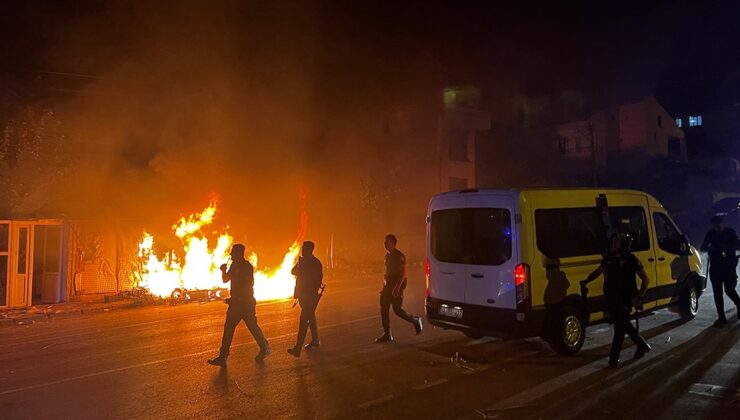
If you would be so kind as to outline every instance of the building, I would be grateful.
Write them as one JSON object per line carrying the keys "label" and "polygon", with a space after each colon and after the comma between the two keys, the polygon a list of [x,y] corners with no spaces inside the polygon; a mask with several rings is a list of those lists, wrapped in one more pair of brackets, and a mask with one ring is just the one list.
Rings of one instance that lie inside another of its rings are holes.
{"label": "building", "polygon": [[140,230],[132,226],[126,227],[119,223],[90,221],[72,221],[60,219],[17,219],[0,221],[0,307],[21,307],[42,304],[51,304],[75,300],[84,295],[107,294],[132,289],[136,284],[137,262],[137,246]]}
{"label": "building", "polygon": [[439,153],[440,171],[439,175],[440,183],[438,192],[461,189],[476,187],[476,137],[477,133],[491,128],[491,122],[490,113],[474,108],[479,96],[477,90],[469,88],[447,88],[444,92],[445,109],[440,118],[440,148]]}
{"label": "building", "polygon": [[684,133],[677,123],[654,97],[650,96],[638,102],[622,105],[597,112],[587,120],[558,125],[553,128],[558,138],[553,142],[552,149],[566,160],[588,162],[604,169],[630,170],[642,167],[652,158],[666,158],[676,161],[687,161],[687,151]]}

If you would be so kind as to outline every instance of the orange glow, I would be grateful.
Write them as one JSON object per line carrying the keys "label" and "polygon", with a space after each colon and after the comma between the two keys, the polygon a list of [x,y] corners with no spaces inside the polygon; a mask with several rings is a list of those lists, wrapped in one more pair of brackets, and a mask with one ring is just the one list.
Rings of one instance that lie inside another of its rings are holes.
{"label": "orange glow", "polygon": [[[216,204],[212,203],[200,213],[181,218],[172,228],[177,237],[181,239],[183,246],[180,254],[174,251],[169,252],[160,260],[154,252],[154,237],[145,232],[139,246],[138,255],[143,267],[139,286],[160,297],[169,297],[176,288],[183,288],[189,290],[205,290],[230,287],[229,283],[222,283],[220,265],[229,262],[229,252],[234,238],[227,232],[216,233],[215,247],[211,245],[203,230],[215,220],[216,212]],[[254,281],[255,298],[259,301],[283,299],[292,297],[296,280],[290,272],[297,259],[299,252],[299,245],[307,224],[307,217],[302,210],[300,228],[298,238],[288,249],[280,265],[276,269],[265,268],[259,269],[257,253],[252,252],[247,259],[255,266]],[[302,205],[305,201],[305,196],[301,195]]]}

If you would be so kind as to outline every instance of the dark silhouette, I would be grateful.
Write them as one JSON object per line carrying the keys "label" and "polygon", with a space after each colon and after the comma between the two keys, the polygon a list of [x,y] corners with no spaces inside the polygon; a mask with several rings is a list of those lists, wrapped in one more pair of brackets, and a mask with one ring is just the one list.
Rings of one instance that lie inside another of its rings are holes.
{"label": "dark silhouette", "polygon": [[720,327],[728,323],[724,311],[724,301],[723,290],[736,306],[738,319],[740,317],[740,297],[736,291],[737,279],[736,268],[738,260],[736,254],[738,246],[738,236],[734,230],[724,226],[723,220],[719,215],[711,218],[712,229],[708,231],[700,248],[702,252],[707,252],[709,259],[709,275],[712,286],[715,304],[719,316],[713,326]]}
{"label": "dark silhouette", "polygon": [[291,273],[296,276],[296,283],[294,295],[301,307],[301,311],[299,325],[299,329],[296,344],[293,348],[288,349],[288,353],[296,357],[300,356],[301,351],[307,332],[310,326],[312,341],[305,346],[306,349],[318,348],[320,344],[315,312],[322,294],[323,286],[322,282],[323,278],[322,263],[313,255],[314,247],[314,243],[310,241],[305,241],[302,245],[302,255],[299,259],[297,264],[292,269]]}
{"label": "dark silhouette", "polygon": [[397,239],[393,233],[385,236],[384,246],[387,251],[385,258],[386,271],[384,277],[384,286],[380,293],[380,309],[384,334],[375,340],[376,343],[388,342],[392,342],[393,338],[390,327],[389,312],[391,305],[395,314],[402,319],[414,325],[417,335],[420,334],[423,328],[421,317],[409,315],[403,308],[403,293],[406,287],[407,281],[405,275],[405,255],[396,248],[397,243]]}
{"label": "dark silhouette", "polygon": [[233,244],[230,254],[233,261],[227,271],[227,264],[221,265],[222,279],[224,283],[231,281],[231,296],[227,301],[228,307],[220,352],[216,358],[208,360],[209,364],[225,367],[236,326],[243,320],[259,346],[260,351],[255,358],[259,363],[271,353],[271,348],[257,322],[256,313],[256,303],[253,288],[254,279],[253,275],[254,267],[244,258],[245,248],[243,244]]}
{"label": "dark silhouette", "polygon": [[[615,232],[611,235],[609,251],[598,268],[580,283],[582,288],[603,274],[604,278],[604,293],[607,309],[613,318],[614,328],[614,333],[609,360],[609,368],[619,368],[619,357],[626,332],[637,347],[634,357],[636,359],[642,358],[651,348],[630,321],[630,313],[633,307],[642,309],[642,300],[647,290],[649,281],[641,263],[630,251],[630,235]],[[636,283],[636,275],[641,278],[641,286],[639,292]]]}

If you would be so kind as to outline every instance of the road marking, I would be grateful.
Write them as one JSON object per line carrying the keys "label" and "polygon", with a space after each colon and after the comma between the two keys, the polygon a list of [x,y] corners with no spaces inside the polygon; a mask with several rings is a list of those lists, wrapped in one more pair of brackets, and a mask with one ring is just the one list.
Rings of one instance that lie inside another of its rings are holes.
{"label": "road marking", "polygon": [[421,390],[425,390],[431,388],[435,386],[441,385],[448,382],[448,379],[444,378],[442,378],[437,380],[430,382],[425,383],[414,387],[412,387],[412,390],[420,391]]}
{"label": "road marking", "polygon": [[723,386],[701,383],[696,383],[691,385],[688,392],[692,394],[714,398],[730,398],[734,395],[738,395],[738,391],[734,391],[729,388]]}
{"label": "road marking", "polygon": [[[33,385],[2,391],[0,391],[0,396],[56,385],[99,376],[134,369],[156,365],[197,356],[201,356],[213,352],[211,348],[210,350],[201,351],[173,357],[135,364],[127,366],[95,372],[83,375],[75,376]],[[325,329],[334,328],[379,318],[380,316],[376,315],[329,325],[322,327]],[[296,333],[288,333],[277,336],[267,338],[271,340],[277,340],[288,337],[292,337]],[[235,344],[231,349],[253,344],[252,342]]]}
{"label": "road marking", "polygon": [[[512,407],[526,406],[543,397],[551,394],[562,388],[567,386],[587,376],[604,370],[606,357],[602,357],[594,361],[562,375],[553,378],[496,403],[484,409],[475,412],[484,412],[506,410]],[[656,357],[673,348],[677,347],[690,339],[691,337],[675,341],[670,345],[660,351],[661,344],[665,341],[665,338],[676,333],[671,329],[652,338],[650,341],[655,343],[653,352],[646,357],[626,367],[628,369],[647,364],[641,372],[636,372],[636,375],[640,375],[658,364],[651,365]],[[610,374],[603,380],[607,380],[625,370],[621,369]],[[703,326],[697,326],[698,329],[703,330]],[[672,355],[667,358],[676,357]],[[660,361],[667,360],[665,358]]]}
{"label": "road marking", "polygon": [[[179,321],[190,318],[196,318],[225,313],[226,305],[217,310],[208,310],[201,313],[194,314],[176,315],[168,318],[139,322],[123,325],[99,326],[84,326],[80,328],[65,331],[61,334],[53,335],[46,333],[37,334],[18,338],[32,341],[20,341],[12,343],[1,343],[0,347],[23,346],[52,340],[62,337],[77,337],[90,334],[98,334],[104,332],[137,327],[171,321]],[[332,291],[332,295],[343,294],[360,290],[371,289],[376,289],[376,286],[363,286],[343,289]],[[282,304],[292,301],[292,299],[282,299],[269,301],[259,302],[255,305],[258,307]],[[149,307],[122,309],[127,310],[154,308],[159,307],[156,305]],[[162,305],[158,305],[170,309],[173,307]],[[186,306],[175,306],[175,310]],[[205,303],[217,303],[217,301],[211,301]],[[258,314],[258,316],[265,316],[265,314]],[[119,313],[121,309],[114,312]],[[193,301],[191,305],[196,304]]]}
{"label": "road marking", "polygon": [[395,398],[394,394],[390,394],[385,396],[357,405],[359,406],[357,407],[363,410],[367,410],[372,407],[376,406],[391,400]]}

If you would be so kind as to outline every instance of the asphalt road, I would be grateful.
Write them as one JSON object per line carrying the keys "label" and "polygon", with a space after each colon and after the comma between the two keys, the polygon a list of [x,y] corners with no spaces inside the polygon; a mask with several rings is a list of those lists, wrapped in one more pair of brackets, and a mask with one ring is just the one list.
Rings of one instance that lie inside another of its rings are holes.
{"label": "asphalt road", "polygon": [[[640,326],[655,349],[643,359],[616,370],[605,369],[611,330],[607,325],[591,327],[584,350],[576,357],[558,357],[539,339],[505,341],[493,339],[470,340],[459,333],[428,327],[417,337],[411,325],[391,316],[396,343],[379,345],[372,342],[381,331],[378,309],[379,274],[331,279],[317,314],[323,347],[296,359],[285,352],[294,342],[298,314],[289,301],[259,304],[257,316],[275,352],[261,365],[252,360],[258,350],[243,324],[238,328],[227,370],[206,365],[205,360],[217,353],[226,306],[219,302],[129,309],[0,330],[0,419],[215,418],[586,418],[735,418],[740,407],[740,328],[733,305],[727,304],[731,324],[722,330],[710,327],[715,316],[710,289],[702,298],[700,316],[686,324],[677,323],[677,315],[665,310],[643,319]],[[423,312],[423,276],[419,269],[410,271],[412,281],[407,292],[407,310],[418,314]],[[632,356],[631,345],[624,350],[624,360]]]}

